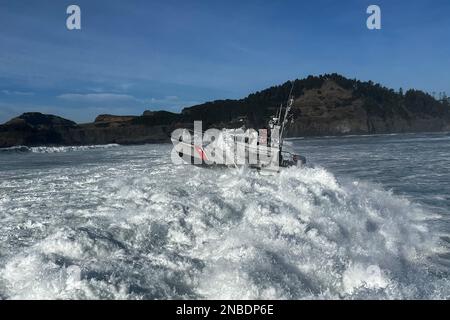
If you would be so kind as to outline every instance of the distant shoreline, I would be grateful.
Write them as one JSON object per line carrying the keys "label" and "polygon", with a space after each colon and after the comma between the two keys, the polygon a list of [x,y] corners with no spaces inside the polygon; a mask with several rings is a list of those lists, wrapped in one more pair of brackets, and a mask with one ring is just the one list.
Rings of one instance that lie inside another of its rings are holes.
{"label": "distant shoreline", "polygon": [[214,128],[264,128],[271,117],[276,114],[281,104],[285,104],[291,89],[294,100],[292,107],[292,121],[288,130],[288,137],[312,137],[409,133],[443,132],[450,131],[450,99],[437,100],[430,95],[420,90],[396,91],[371,82],[363,82],[346,78],[337,74],[328,74],[319,76],[310,76],[304,79],[292,81],[251,94],[245,98],[237,100],[219,100],[185,108],[179,114],[166,111],[144,111],[142,115],[128,116],[105,114],[100,115],[91,123],[79,124],[57,116],[35,112],[26,113],[14,118],[0,126],[0,147],[24,146],[47,146],[98,145],[114,143],[125,145],[133,145],[170,142],[170,135],[176,128],[192,128],[194,121],[202,121],[203,129]]}

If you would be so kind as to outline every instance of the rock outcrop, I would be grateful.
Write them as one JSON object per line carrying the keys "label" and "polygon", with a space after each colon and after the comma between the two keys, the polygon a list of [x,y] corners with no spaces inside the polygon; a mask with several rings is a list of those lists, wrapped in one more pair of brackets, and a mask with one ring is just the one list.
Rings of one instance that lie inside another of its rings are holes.
{"label": "rock outcrop", "polygon": [[74,130],[78,127],[75,122],[53,115],[46,115],[36,112],[31,113],[25,113],[18,117],[12,119],[6,123],[0,126],[0,147],[7,147],[19,145],[25,145],[29,146],[38,145],[64,145],[70,143],[67,137],[69,131]]}
{"label": "rock outcrop", "polygon": [[98,117],[94,123],[80,124],[59,117],[37,113],[27,113],[15,118],[0,126],[0,148],[15,146],[19,145],[28,146],[59,145],[90,145],[114,143],[123,144],[135,144],[168,142],[170,131],[168,131],[167,126],[158,125],[148,126],[138,123],[132,122],[136,117],[120,117],[110,116]]}

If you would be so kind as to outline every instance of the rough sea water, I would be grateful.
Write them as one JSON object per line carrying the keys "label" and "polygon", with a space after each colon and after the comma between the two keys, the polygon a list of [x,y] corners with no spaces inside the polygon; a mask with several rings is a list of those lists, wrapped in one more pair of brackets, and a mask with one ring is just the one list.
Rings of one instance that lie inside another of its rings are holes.
{"label": "rough sea water", "polygon": [[274,176],[265,176],[249,169],[215,169],[173,165],[170,160],[171,145],[117,146],[58,148],[16,148],[0,151],[0,299],[168,299],[188,298],[211,299],[444,299],[450,297],[450,133],[293,139],[288,142],[291,148],[307,157],[309,164],[307,168],[289,168]]}

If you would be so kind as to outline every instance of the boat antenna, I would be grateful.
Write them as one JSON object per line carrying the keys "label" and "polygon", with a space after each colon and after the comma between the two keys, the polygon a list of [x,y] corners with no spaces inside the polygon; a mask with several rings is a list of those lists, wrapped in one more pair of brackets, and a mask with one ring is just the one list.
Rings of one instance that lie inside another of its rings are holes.
{"label": "boat antenna", "polygon": [[295,82],[294,81],[290,81],[291,83],[291,87],[290,92],[288,97],[288,101],[286,107],[282,124],[280,135],[280,141],[281,139],[280,148],[281,148],[283,144],[283,135],[285,126],[287,122],[289,112],[293,104],[293,101],[292,94]]}
{"label": "boat antenna", "polygon": [[291,87],[290,92],[288,98],[288,102],[290,98],[291,98],[295,82],[296,81],[291,81],[290,79],[291,85]]}
{"label": "boat antenna", "polygon": [[280,106],[278,110],[276,116],[278,125],[280,122],[280,120],[282,113],[283,104],[281,103],[280,102]]}

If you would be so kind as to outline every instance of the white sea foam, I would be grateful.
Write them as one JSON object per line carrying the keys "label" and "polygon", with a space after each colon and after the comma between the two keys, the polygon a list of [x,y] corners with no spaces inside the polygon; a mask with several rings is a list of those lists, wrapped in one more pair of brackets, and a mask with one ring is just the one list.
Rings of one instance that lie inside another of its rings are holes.
{"label": "white sea foam", "polygon": [[30,151],[32,152],[39,153],[56,153],[63,152],[82,151],[94,149],[101,149],[118,147],[120,145],[116,144],[107,144],[105,145],[96,145],[74,146],[69,146],[41,147],[30,147]]}
{"label": "white sea foam", "polygon": [[[216,170],[188,166],[160,165],[161,159],[146,159],[143,147],[134,151],[134,160],[91,166],[73,166],[49,169],[32,177],[1,182],[0,220],[0,297],[13,299],[58,298],[120,299],[189,298],[253,299],[356,298],[450,298],[449,278],[439,273],[431,258],[444,251],[438,239],[429,230],[427,221],[430,216],[423,208],[376,185],[360,181],[338,179],[328,170],[321,168],[289,168],[274,176],[262,176],[258,172],[246,169]],[[16,197],[9,197],[15,190],[21,190]]]}
{"label": "white sea foam", "polygon": [[17,146],[6,148],[0,148],[0,154],[5,153],[26,153],[30,152],[37,153],[58,153],[62,152],[83,151],[95,149],[105,149],[109,148],[118,147],[118,144],[107,144],[105,145],[95,145],[73,146],[43,146],[33,147],[21,146]]}

